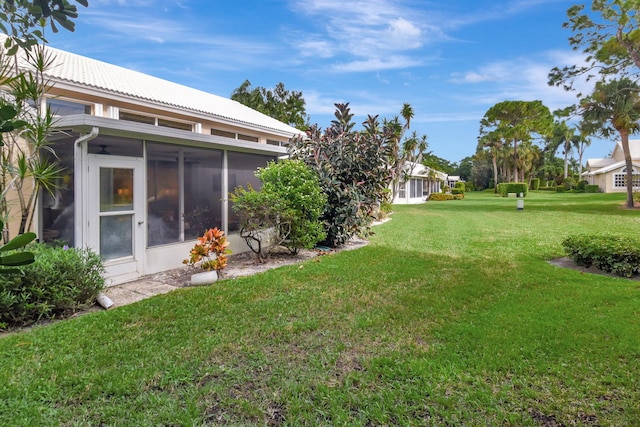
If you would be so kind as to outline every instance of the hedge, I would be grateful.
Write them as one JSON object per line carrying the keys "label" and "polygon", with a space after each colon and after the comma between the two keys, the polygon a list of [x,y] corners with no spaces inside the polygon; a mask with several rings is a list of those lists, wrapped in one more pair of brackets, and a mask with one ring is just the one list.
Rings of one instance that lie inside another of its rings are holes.
{"label": "hedge", "polygon": [[457,200],[461,200],[464,198],[464,194],[456,194],[436,193],[432,193],[431,195],[430,193],[428,200],[431,201],[438,201]]}
{"label": "hedge", "polygon": [[518,183],[512,182],[510,183],[502,183],[498,184],[498,193],[503,197],[507,197],[509,193],[516,193],[518,196],[521,192],[525,197],[528,192],[528,187],[527,183]]}

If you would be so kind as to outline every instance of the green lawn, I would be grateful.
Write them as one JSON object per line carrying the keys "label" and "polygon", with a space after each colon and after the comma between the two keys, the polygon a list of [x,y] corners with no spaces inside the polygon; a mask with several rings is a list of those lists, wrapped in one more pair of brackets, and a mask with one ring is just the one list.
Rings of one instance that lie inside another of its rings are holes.
{"label": "green lawn", "polygon": [[560,242],[569,233],[607,231],[638,234],[640,212],[622,209],[623,195],[532,193],[525,200],[525,210],[516,211],[516,201],[483,193],[470,193],[464,201],[433,202],[415,206],[396,206],[392,221],[377,227],[369,245],[246,278],[221,281],[211,287],[184,289],[110,311],[99,312],[0,338],[0,425],[150,425],[356,425],[421,425],[640,426],[640,282],[581,273],[549,265],[547,260],[563,255]]}

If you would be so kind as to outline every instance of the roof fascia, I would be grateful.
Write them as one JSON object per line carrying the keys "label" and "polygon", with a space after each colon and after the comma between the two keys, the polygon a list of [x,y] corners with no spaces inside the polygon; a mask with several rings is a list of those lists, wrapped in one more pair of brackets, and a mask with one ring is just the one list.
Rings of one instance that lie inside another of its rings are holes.
{"label": "roof fascia", "polygon": [[87,115],[72,115],[59,118],[55,123],[56,129],[69,129],[81,133],[89,132],[94,127],[99,127],[102,134],[140,138],[146,140],[184,145],[205,145],[210,148],[247,152],[277,156],[287,155],[287,148],[283,147],[240,140],[234,140],[217,136],[203,134],[170,128]]}

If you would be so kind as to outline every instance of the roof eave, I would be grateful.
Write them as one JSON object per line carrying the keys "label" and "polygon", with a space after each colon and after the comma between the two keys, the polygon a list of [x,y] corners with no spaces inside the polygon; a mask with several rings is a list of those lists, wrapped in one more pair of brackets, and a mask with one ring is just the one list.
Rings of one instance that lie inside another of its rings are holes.
{"label": "roof eave", "polygon": [[54,125],[58,129],[69,129],[81,133],[88,133],[94,127],[99,127],[102,134],[132,137],[160,142],[173,143],[185,145],[204,145],[216,149],[239,151],[278,156],[287,155],[286,147],[233,139],[170,128],[87,115],[72,115],[59,118]]}

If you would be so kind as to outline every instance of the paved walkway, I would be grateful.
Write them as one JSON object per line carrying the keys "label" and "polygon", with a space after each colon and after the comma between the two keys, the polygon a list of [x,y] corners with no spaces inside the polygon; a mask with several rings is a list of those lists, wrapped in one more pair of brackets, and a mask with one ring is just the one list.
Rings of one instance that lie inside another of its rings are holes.
{"label": "paved walkway", "polygon": [[111,308],[130,304],[148,298],[155,295],[167,293],[179,288],[179,286],[174,286],[148,279],[141,279],[134,281],[112,286],[105,289],[102,293],[108,297],[114,304]]}

